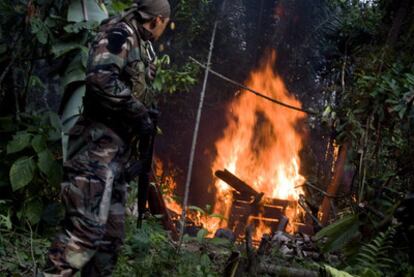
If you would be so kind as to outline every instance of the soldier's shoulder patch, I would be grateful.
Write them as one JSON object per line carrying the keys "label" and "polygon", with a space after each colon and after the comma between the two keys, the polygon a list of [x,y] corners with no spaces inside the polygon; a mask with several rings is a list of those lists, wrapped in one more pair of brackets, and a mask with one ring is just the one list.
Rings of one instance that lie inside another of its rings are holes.
{"label": "soldier's shoulder patch", "polygon": [[122,51],[122,47],[126,42],[128,38],[129,34],[128,31],[123,28],[119,27],[115,27],[107,31],[107,36],[108,42],[107,47],[108,51],[112,53],[113,54],[118,54]]}

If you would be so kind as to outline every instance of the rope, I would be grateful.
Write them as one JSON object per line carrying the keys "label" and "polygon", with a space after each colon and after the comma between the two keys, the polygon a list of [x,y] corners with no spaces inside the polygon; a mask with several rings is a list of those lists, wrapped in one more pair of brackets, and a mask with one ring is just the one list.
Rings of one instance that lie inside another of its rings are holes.
{"label": "rope", "polygon": [[[214,24],[209,50],[207,61],[207,65],[205,68],[205,74],[199,102],[195,124],[191,148],[190,156],[187,173],[185,186],[185,190],[182,208],[181,222],[180,231],[180,237],[177,252],[179,252],[182,244],[183,240],[185,225],[186,212],[188,204],[188,199],[189,191],[192,175],[193,165],[195,153],[201,116],[203,106],[204,102],[205,94],[209,72],[209,68],[211,60],[218,23],[217,19]],[[224,8],[224,0],[222,4]]]}
{"label": "rope", "polygon": [[227,77],[211,69],[210,68],[210,67],[203,64],[192,57],[189,57],[189,59],[199,66],[207,70],[207,71],[223,80],[224,80],[234,85],[252,93],[269,101],[287,108],[302,112],[313,115],[318,115],[318,113],[312,110],[309,110],[290,105],[265,95],[250,88]]}

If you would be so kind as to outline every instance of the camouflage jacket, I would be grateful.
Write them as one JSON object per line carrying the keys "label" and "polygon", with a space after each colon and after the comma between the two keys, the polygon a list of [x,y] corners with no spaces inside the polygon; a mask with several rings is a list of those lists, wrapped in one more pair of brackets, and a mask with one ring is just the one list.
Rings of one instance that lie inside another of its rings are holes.
{"label": "camouflage jacket", "polygon": [[102,25],[100,31],[91,46],[87,68],[86,87],[86,94],[84,100],[84,112],[85,116],[102,123],[106,124],[121,136],[130,134],[138,127],[140,118],[146,114],[146,106],[150,105],[154,96],[150,88],[150,83],[146,74],[150,61],[148,49],[150,43],[148,39],[150,34],[134,21],[126,21],[115,18]]}

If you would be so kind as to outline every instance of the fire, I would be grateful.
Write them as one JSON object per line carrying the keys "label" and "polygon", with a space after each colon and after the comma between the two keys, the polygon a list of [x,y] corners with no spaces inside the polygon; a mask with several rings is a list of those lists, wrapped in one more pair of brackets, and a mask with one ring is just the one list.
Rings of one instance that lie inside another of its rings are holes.
{"label": "fire", "polygon": [[[253,187],[256,191],[265,193],[265,197],[292,200],[298,200],[301,191],[300,186],[305,182],[305,178],[299,173],[300,165],[299,153],[303,144],[301,133],[297,130],[299,121],[305,118],[304,113],[286,108],[256,96],[248,92],[242,92],[231,102],[228,108],[228,125],[224,132],[223,137],[216,142],[217,157],[212,167],[213,172],[225,168]],[[276,51],[270,51],[263,59],[258,69],[252,71],[250,76],[246,83],[248,87],[293,106],[301,107],[301,103],[292,95],[288,91],[281,77],[274,71],[273,67],[276,61]],[[232,188],[222,181],[218,179],[215,183],[216,195],[214,211],[228,218],[232,200]],[[210,221],[206,228],[213,232],[218,226],[226,228],[226,222],[215,219]],[[256,238],[260,238],[259,235],[266,232],[268,227],[261,222],[256,231]],[[287,214],[290,221],[294,221],[295,213],[291,211]]]}
{"label": "fire", "polygon": [[[166,205],[170,211],[174,212],[177,216],[173,216],[173,219],[178,219],[182,213],[182,205],[177,200],[176,196],[177,188],[177,184],[175,180],[175,174],[165,169],[163,162],[159,158],[155,158],[155,174],[158,183],[162,185],[162,191],[164,200]],[[216,230],[217,228],[212,227],[210,222],[213,217],[207,213],[207,211],[201,213],[202,209],[193,209],[190,207],[187,211],[187,216],[194,224],[198,226],[202,226],[207,229],[211,230],[212,229]],[[211,233],[210,236],[214,235],[214,233]]]}
{"label": "fire", "polygon": [[181,214],[182,210],[181,204],[177,203],[177,202],[174,196],[177,186],[177,184],[174,178],[173,174],[166,174],[163,163],[162,162],[159,158],[155,158],[155,176],[160,180],[156,180],[163,185],[163,197],[166,204],[168,208],[169,209],[177,214]]}
{"label": "fire", "polygon": [[[263,202],[271,204],[271,198],[289,200],[295,203],[303,192],[301,188],[306,179],[299,173],[300,167],[299,153],[303,145],[302,135],[298,130],[298,123],[305,118],[305,113],[289,109],[258,97],[248,92],[240,92],[228,106],[227,115],[228,124],[222,137],[216,143],[217,156],[211,168],[213,173],[217,170],[227,169],[249,185],[257,191],[264,193]],[[292,106],[301,107],[301,102],[289,93],[282,79],[273,69],[276,59],[275,50],[266,54],[258,69],[252,71],[246,85],[253,89]],[[206,228],[212,237],[218,228],[226,228],[228,221],[222,218],[229,219],[233,201],[233,189],[223,181],[217,179],[214,184],[215,200],[212,213],[222,215],[221,217],[213,216],[194,210],[189,209],[187,215],[193,222]],[[156,160],[156,175],[163,178],[162,182],[167,188],[164,197],[169,209],[180,215],[182,211],[182,207],[173,196],[176,189],[176,183],[173,176],[164,172],[161,160]],[[263,234],[271,232],[271,228],[260,216],[250,216],[248,224],[256,224],[254,239],[259,241]],[[298,212],[297,204],[286,208],[285,213],[290,223],[294,222]],[[287,231],[294,231],[293,225],[288,225]]]}

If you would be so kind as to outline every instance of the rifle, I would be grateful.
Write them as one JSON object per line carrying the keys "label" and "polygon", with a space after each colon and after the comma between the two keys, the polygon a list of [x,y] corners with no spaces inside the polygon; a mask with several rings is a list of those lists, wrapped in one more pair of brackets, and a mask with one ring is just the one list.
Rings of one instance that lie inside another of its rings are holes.
{"label": "rifle", "polygon": [[139,143],[140,163],[141,168],[138,177],[138,187],[137,200],[138,212],[137,227],[141,228],[142,221],[144,213],[145,213],[148,196],[148,191],[150,175],[152,167],[154,144],[156,133],[157,126],[158,114],[150,114],[155,130],[149,135],[142,136]]}

